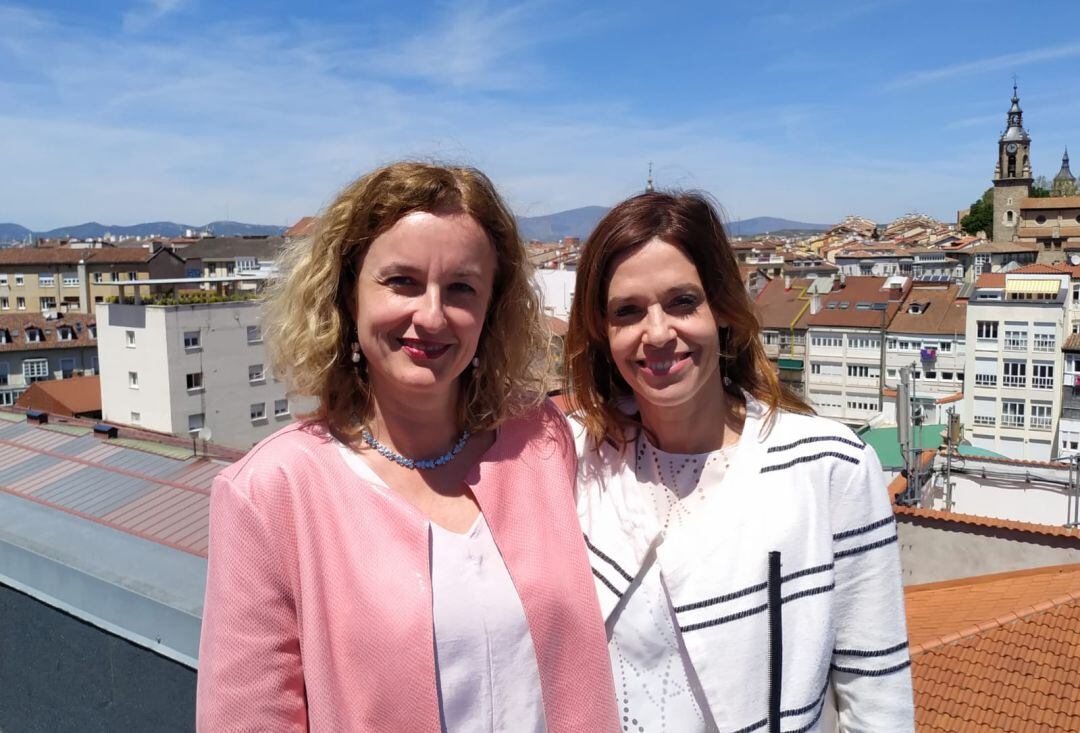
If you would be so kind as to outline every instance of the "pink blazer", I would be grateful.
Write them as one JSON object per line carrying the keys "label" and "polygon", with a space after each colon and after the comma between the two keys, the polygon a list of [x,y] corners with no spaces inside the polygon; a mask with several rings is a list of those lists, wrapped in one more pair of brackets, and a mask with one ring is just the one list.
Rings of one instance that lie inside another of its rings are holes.
{"label": "pink blazer", "polygon": [[[199,659],[197,725],[199,731],[440,731],[436,686],[427,518],[397,497],[362,480],[346,465],[322,424],[294,424],[267,438],[218,476],[212,490],[209,565]],[[550,731],[618,731],[619,725],[604,629],[574,504],[575,450],[566,420],[549,401],[536,415],[503,424],[496,441],[467,477],[520,595],[536,652],[547,724]]]}

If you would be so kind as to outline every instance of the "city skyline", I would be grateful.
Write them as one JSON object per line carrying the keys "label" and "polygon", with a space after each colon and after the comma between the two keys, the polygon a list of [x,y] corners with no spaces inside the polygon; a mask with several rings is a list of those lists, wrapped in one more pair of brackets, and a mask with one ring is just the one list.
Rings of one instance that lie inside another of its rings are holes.
{"label": "city skyline", "polygon": [[1066,145],[1080,149],[1080,102],[1066,93],[1080,78],[1080,44],[1070,34],[1080,10],[1061,1],[1039,9],[1061,21],[1049,24],[1018,17],[1006,3],[831,3],[809,10],[796,3],[773,2],[719,12],[704,3],[658,15],[650,3],[595,4],[584,10],[565,2],[423,4],[404,11],[389,2],[373,2],[358,10],[340,2],[301,11],[283,2],[214,5],[194,0],[149,0],[127,3],[17,3],[0,5],[0,132],[8,174],[0,191],[0,218],[41,231],[91,220],[120,225],[157,220],[198,222],[226,219],[284,226],[321,209],[339,187],[364,170],[404,156],[474,164],[490,174],[518,216],[537,216],[588,205],[607,206],[643,187],[650,160],[658,187],[702,188],[715,195],[732,221],[764,215],[827,224],[854,212],[883,222],[915,210],[949,221],[989,187],[1014,75],[1018,80],[1036,175],[1054,176]]}

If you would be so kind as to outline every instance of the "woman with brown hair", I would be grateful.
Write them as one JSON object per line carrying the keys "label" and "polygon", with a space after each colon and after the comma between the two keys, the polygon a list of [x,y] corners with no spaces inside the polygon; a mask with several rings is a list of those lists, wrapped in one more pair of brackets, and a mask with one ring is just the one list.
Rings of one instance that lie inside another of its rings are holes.
{"label": "woman with brown hair", "polygon": [[589,238],[580,259],[567,341],[567,366],[579,427],[578,507],[609,638],[609,649],[625,731],[817,731],[835,711],[843,731],[912,731],[913,710],[895,523],[877,456],[847,427],[814,415],[805,403],[781,386],[760,342],[758,321],[715,207],[702,194],[649,192],[622,202],[604,217]]}
{"label": "woman with brown hair", "polygon": [[515,222],[488,179],[475,169],[400,162],[372,172],[347,187],[322,215],[316,232],[284,254],[281,279],[268,299],[265,328],[276,376],[318,404],[302,420],[268,437],[217,477],[212,491],[209,566],[200,651],[197,724],[202,731],[612,731],[618,727],[604,635],[573,502],[574,447],[567,421],[542,395],[537,355],[545,347],[538,307]]}

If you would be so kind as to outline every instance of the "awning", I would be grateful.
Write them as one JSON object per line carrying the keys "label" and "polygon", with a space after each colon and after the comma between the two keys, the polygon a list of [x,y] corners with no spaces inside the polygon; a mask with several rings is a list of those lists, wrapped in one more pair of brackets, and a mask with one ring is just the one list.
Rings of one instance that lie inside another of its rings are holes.
{"label": "awning", "polygon": [[778,366],[780,369],[795,370],[803,371],[803,360],[801,359],[780,358],[778,361]]}
{"label": "awning", "polygon": [[1057,278],[1051,279],[1020,279],[1006,278],[1006,293],[1056,294],[1061,287],[1061,280]]}

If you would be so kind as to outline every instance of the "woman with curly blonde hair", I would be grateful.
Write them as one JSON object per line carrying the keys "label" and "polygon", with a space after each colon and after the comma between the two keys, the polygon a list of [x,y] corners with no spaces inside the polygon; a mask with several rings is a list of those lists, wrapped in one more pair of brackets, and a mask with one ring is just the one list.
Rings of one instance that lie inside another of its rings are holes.
{"label": "woman with curly blonde hair", "polygon": [[318,405],[303,419],[265,439],[215,480],[211,504],[211,541],[198,682],[198,728],[207,731],[250,730],[565,731],[618,729],[602,624],[573,503],[574,447],[567,423],[550,402],[542,402],[538,356],[545,346],[537,301],[514,220],[485,175],[475,169],[399,162],[377,170],[349,185],[325,211],[313,236],[292,246],[282,258],[281,277],[268,298],[265,329],[276,374],[294,394],[315,398]]}

